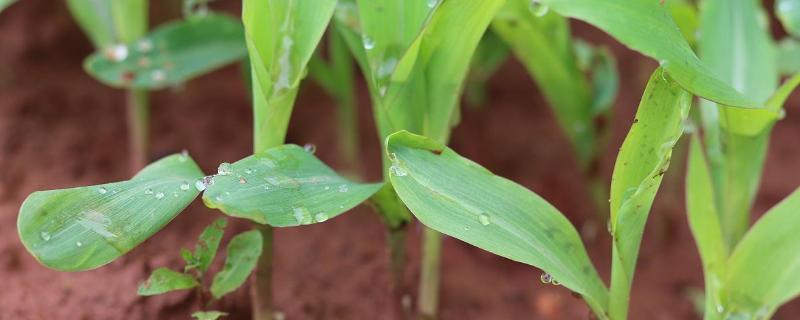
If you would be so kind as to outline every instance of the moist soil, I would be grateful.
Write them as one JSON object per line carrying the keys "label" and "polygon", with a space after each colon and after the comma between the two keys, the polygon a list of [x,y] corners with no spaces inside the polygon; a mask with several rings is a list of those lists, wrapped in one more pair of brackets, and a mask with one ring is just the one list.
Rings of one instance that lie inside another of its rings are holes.
{"label": "moist soil", "polygon": [[[0,13],[0,274],[4,288],[0,292],[0,319],[185,319],[200,306],[196,295],[184,291],[146,298],[135,295],[137,286],[156,267],[181,268],[180,248],[191,248],[202,229],[220,214],[196,201],[164,229],[119,260],[96,270],[76,273],[61,273],[41,266],[22,247],[15,228],[18,210],[26,195],[36,190],[63,188],[122,180],[129,177],[123,92],[103,86],[82,72],[81,60],[93,50],[59,0],[25,0]],[[488,104],[477,108],[464,108],[462,121],[453,133],[451,146],[461,154],[537,192],[566,214],[586,235],[587,247],[601,275],[609,274],[609,238],[594,212],[576,161],[540,92],[519,63],[509,60],[488,83]],[[361,206],[324,224],[275,231],[275,306],[288,319],[398,319],[394,312],[398,298],[392,291],[384,228],[379,218],[367,206]],[[151,161],[186,148],[206,172],[212,172],[218,163],[238,160],[252,152],[250,101],[238,66],[231,66],[176,88],[152,93]],[[440,314],[442,319],[589,319],[589,310],[564,287],[541,284],[537,269],[496,256],[451,238],[444,238]],[[690,297],[703,285],[701,265],[686,220],[682,184],[683,154],[678,151],[648,221],[632,295],[631,319],[698,319]],[[576,22],[576,33],[592,42],[609,45],[618,58],[621,75],[621,92],[616,101],[610,136],[600,171],[608,180],[617,151],[629,127],[648,76],[657,65],[618,44],[598,30]],[[787,117],[775,127],[763,180],[754,211],[761,214],[800,185],[800,150],[796,142],[800,132],[799,100],[793,97],[787,106]],[[335,168],[347,167],[337,155],[335,105],[320,88],[310,83],[301,89],[287,139],[294,144],[315,143],[318,156]],[[364,85],[360,85],[360,173],[369,181],[380,180],[380,150]],[[408,226],[406,282],[413,302],[419,271],[421,225],[414,223]],[[248,288],[241,288],[211,306],[229,313],[229,319],[250,319]],[[775,319],[800,319],[800,304],[794,303],[783,307]],[[235,220],[230,224],[225,237],[251,228],[246,221]],[[227,1],[225,10],[237,13],[237,1]],[[162,3],[159,13],[170,9]]]}

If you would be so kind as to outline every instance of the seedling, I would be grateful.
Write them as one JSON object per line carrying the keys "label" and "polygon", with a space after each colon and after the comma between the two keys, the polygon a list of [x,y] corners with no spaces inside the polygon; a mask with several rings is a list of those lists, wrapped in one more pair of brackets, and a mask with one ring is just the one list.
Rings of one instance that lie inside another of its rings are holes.
{"label": "seedling", "polygon": [[69,0],[68,4],[73,16],[93,43],[97,51],[86,59],[85,66],[88,73],[106,85],[128,90],[127,111],[130,133],[131,170],[135,173],[148,162],[149,118],[149,102],[147,90],[160,89],[182,83],[219,67],[241,59],[245,54],[242,38],[242,26],[231,18],[222,15],[202,16],[189,16],[189,20],[170,23],[158,28],[151,35],[146,35],[148,22],[148,4],[146,0],[109,1]]}

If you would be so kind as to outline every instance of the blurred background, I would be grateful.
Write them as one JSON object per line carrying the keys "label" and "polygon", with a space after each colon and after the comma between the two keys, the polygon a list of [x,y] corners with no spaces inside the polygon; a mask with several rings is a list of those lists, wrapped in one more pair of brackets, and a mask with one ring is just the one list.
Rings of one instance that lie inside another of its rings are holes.
{"label": "blurred background", "polygon": [[[98,270],[66,274],[42,267],[23,248],[16,231],[16,216],[23,199],[34,190],[65,188],[128,179],[129,172],[123,91],[104,86],[82,71],[82,60],[94,50],[68,13],[64,1],[22,0],[0,13],[0,275],[4,286],[0,293],[0,319],[186,319],[199,302],[190,291],[145,298],[137,296],[136,289],[155,267],[181,267],[180,247],[193,247],[198,234],[218,213],[203,206],[199,199],[158,234],[124,257]],[[535,191],[565,213],[586,236],[585,241],[596,267],[605,278],[609,272],[610,247],[604,224],[597,225],[580,169],[570,146],[539,91],[520,63],[511,57],[488,82],[485,105],[463,108],[463,119],[453,133],[451,147],[464,156]],[[394,319],[390,272],[383,224],[371,209],[363,205],[325,224],[276,230],[275,259],[275,306],[288,319]],[[150,160],[187,149],[206,172],[213,172],[219,162],[232,162],[252,152],[252,124],[249,94],[237,64],[173,88],[152,93]],[[561,287],[541,284],[538,271],[451,239],[444,240],[440,313],[442,319],[588,319],[589,313],[583,302]],[[655,203],[645,235],[632,296],[631,319],[698,319],[692,300],[703,284],[700,261],[686,222],[682,171],[670,170]],[[646,82],[656,63],[622,46],[597,29],[573,21],[573,33],[591,43],[609,45],[619,64],[620,90],[613,108],[611,137],[599,169],[607,182],[618,148],[628,130]],[[787,116],[774,128],[763,181],[755,206],[756,217],[800,185],[800,147],[800,98],[795,94],[786,105]],[[338,156],[334,101],[317,85],[307,80],[299,94],[287,139],[289,143],[317,145],[317,156],[336,169],[345,168],[345,161]],[[381,179],[380,149],[364,79],[359,78],[359,173],[371,182]],[[413,296],[417,284],[421,226],[409,225],[407,283]],[[249,319],[248,288],[243,288],[219,301],[216,308],[230,313],[229,319]],[[181,1],[151,1],[151,26],[181,16]],[[240,1],[219,0],[211,7],[239,16]],[[776,319],[796,319],[800,312],[800,302],[783,307]],[[235,220],[229,230],[246,231],[248,223]],[[784,34],[772,16],[771,24],[777,36]],[[673,158],[673,167],[682,167],[683,155]]]}

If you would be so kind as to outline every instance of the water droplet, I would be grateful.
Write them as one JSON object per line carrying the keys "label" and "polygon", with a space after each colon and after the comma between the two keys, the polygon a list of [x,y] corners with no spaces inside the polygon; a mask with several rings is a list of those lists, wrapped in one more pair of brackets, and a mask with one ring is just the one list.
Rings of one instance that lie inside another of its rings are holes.
{"label": "water droplet", "polygon": [[152,81],[157,82],[162,82],[166,80],[167,76],[166,72],[160,69],[156,69],[152,71],[151,72],[150,76]]}
{"label": "water droplet", "polygon": [[189,183],[183,183],[182,185],[181,183],[180,189],[183,191],[187,191],[191,188],[190,187]]}
{"label": "water droplet", "polygon": [[347,185],[343,184],[339,186],[338,189],[339,192],[344,193],[349,191],[349,187]]}
{"label": "water droplet", "polygon": [[467,231],[469,231],[471,228],[468,226],[464,226],[464,230]]}
{"label": "water droplet", "polygon": [[147,189],[143,192],[147,195],[150,195],[154,193],[153,190],[148,188],[149,189]]}
{"label": "water droplet", "polygon": [[51,235],[47,232],[46,231],[42,231],[40,234],[40,237],[45,241],[49,241],[51,239]]}
{"label": "water droplet", "polygon": [[109,47],[104,50],[104,54],[107,59],[113,62],[119,62],[125,60],[128,56],[128,47],[122,44],[118,44],[113,46]]}
{"label": "water droplet", "polygon": [[253,170],[249,168],[248,168],[246,169],[245,170],[245,174],[249,175],[255,172],[253,171],[255,170]]}
{"label": "water droplet", "polygon": [[439,1],[437,0],[428,0],[427,2],[427,6],[430,8],[434,8],[437,5]]}
{"label": "water droplet", "polygon": [[395,153],[393,152],[388,154],[388,158],[391,162],[395,162],[397,161],[397,157]]}
{"label": "water droplet", "polygon": [[164,194],[163,192],[159,192],[155,194],[155,198],[159,200],[164,198]]}
{"label": "water droplet", "polygon": [[185,148],[181,153],[178,159],[179,159],[180,162],[184,162],[188,160],[189,156],[189,154],[187,150]]}
{"label": "water droplet", "polygon": [[551,284],[557,286],[561,285],[560,284],[560,282],[555,279],[552,279]]}
{"label": "water droplet", "polygon": [[487,225],[491,224],[491,220],[490,216],[486,213],[481,213],[478,217],[479,222],[484,226],[489,226]]}
{"label": "water droplet", "polygon": [[231,165],[230,163],[224,162],[218,166],[218,175],[223,176],[230,174],[232,172]]}
{"label": "water droplet", "polygon": [[147,39],[143,39],[137,42],[137,48],[140,52],[144,53],[148,52],[153,49],[153,44],[151,40]]}
{"label": "water droplet", "polygon": [[404,169],[399,166],[395,164],[394,164],[390,166],[390,173],[396,176],[400,177],[408,175],[407,174],[407,173]]}
{"label": "water droplet", "polygon": [[174,191],[173,190],[172,196],[173,194],[173,197],[177,198],[178,197],[178,193]]}
{"label": "water droplet", "polygon": [[532,14],[537,17],[542,17],[548,13],[549,9],[549,7],[541,2],[540,0],[531,0],[529,8]]}
{"label": "water droplet", "polygon": [[99,189],[98,187],[98,193],[101,194],[106,194],[108,190],[104,187],[100,187]]}
{"label": "water droplet", "polygon": [[553,280],[552,276],[548,273],[542,273],[540,277],[541,282],[545,284],[549,284],[553,282]]}
{"label": "water droplet", "polygon": [[379,93],[381,97],[385,96],[387,91],[388,90],[386,86],[381,86],[379,89]]}
{"label": "water droplet", "polygon": [[77,240],[76,245],[77,247],[81,247],[83,245],[82,242],[78,241]]}
{"label": "water droplet", "polygon": [[316,145],[315,145],[311,143],[308,143],[304,145],[304,150],[309,153],[314,154],[316,150]]}
{"label": "water droplet", "polygon": [[786,117],[786,113],[785,109],[781,108],[777,110],[777,119],[780,120],[784,119]]}
{"label": "water droplet", "polygon": [[219,195],[215,197],[215,199],[217,202],[221,202],[223,199],[221,195]]}
{"label": "water droplet", "polygon": [[298,224],[309,224],[312,222],[312,218],[310,212],[304,207],[297,207],[293,209],[293,214]]}
{"label": "water droplet", "polygon": [[315,214],[315,220],[318,222],[323,222],[328,220],[329,218],[327,214],[323,212],[322,212]]}
{"label": "water droplet", "polygon": [[325,185],[324,190],[330,190],[330,186],[326,186]]}
{"label": "water droplet", "polygon": [[247,180],[243,177],[240,177],[239,179],[239,183],[242,184],[247,184]]}
{"label": "water droplet", "polygon": [[374,49],[375,45],[375,43],[373,39],[366,35],[362,35],[362,41],[364,49],[369,50],[370,50]]}
{"label": "water droplet", "polygon": [[196,190],[201,192],[205,190],[207,186],[206,185],[203,181],[204,180],[198,180],[195,182],[195,186]]}

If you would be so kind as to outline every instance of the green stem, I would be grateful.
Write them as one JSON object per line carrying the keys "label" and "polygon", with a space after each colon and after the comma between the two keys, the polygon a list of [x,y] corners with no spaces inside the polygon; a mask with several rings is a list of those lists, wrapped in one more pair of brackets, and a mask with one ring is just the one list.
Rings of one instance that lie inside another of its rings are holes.
{"label": "green stem", "polygon": [[130,170],[134,173],[143,168],[148,162],[149,116],[149,99],[147,90],[131,90],[127,92],[127,116],[129,131]]}
{"label": "green stem", "polygon": [[419,288],[418,309],[420,319],[431,320],[436,318],[437,312],[440,276],[441,250],[441,234],[434,230],[426,227],[424,232],[421,273]]}
{"label": "green stem", "polygon": [[614,237],[612,247],[612,265],[610,291],[609,302],[609,318],[612,320],[623,320],[627,319],[628,308],[630,297],[630,288],[632,279],[629,279],[629,274],[626,270],[618,249],[617,239]]}
{"label": "green stem", "polygon": [[411,214],[396,194],[391,184],[385,184],[383,188],[370,198],[369,202],[382,219],[388,230],[388,242],[393,284],[398,312],[399,319],[407,319],[409,311],[402,305],[402,300],[406,293],[405,280],[404,274],[405,270],[406,256],[405,252],[406,226],[411,218]]}
{"label": "green stem", "polygon": [[346,168],[351,172],[356,173],[358,168],[358,129],[357,106],[353,95],[347,95],[338,99],[338,107],[337,118],[338,126],[337,135],[339,147],[341,148]]}
{"label": "green stem", "polygon": [[251,295],[251,299],[253,315],[252,319],[257,320],[272,320],[273,316],[272,297],[272,272],[273,242],[273,227],[267,225],[255,224],[262,237],[262,252],[259,257],[252,288]]}

